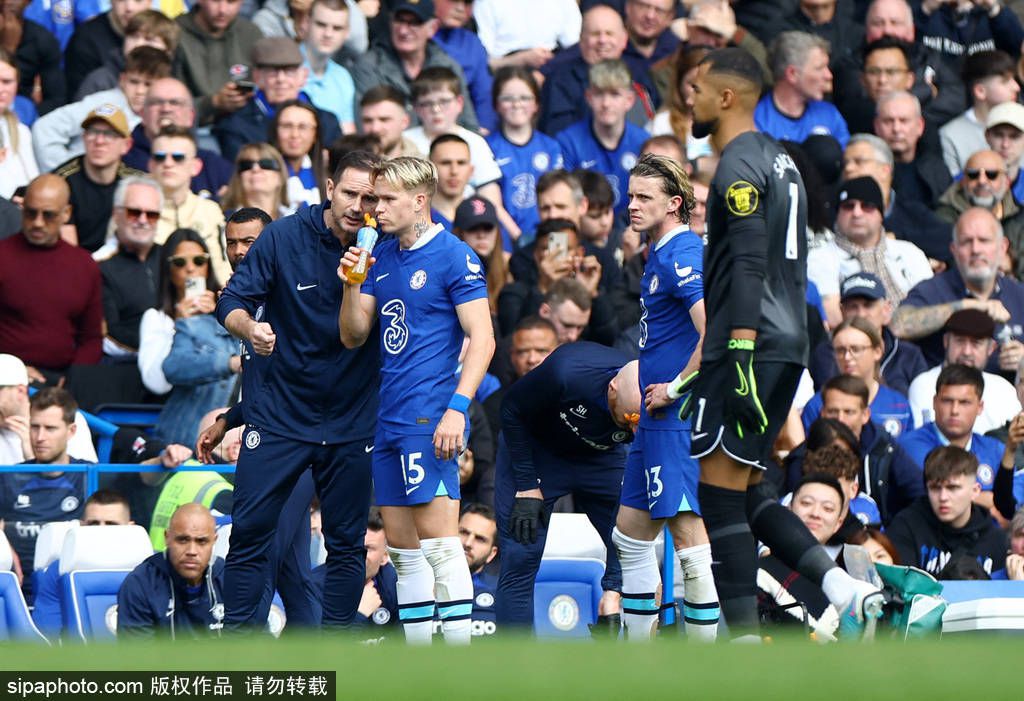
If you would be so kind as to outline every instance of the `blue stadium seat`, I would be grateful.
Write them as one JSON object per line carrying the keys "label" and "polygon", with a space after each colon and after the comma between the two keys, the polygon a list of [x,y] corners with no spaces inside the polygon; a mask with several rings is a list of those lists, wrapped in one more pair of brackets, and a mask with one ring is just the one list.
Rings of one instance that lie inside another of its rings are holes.
{"label": "blue stadium seat", "polygon": [[120,427],[112,422],[83,410],[82,414],[85,418],[91,432],[96,441],[98,461],[100,463],[109,463],[113,442],[114,436]]}
{"label": "blue stadium seat", "polygon": [[147,431],[155,427],[163,405],[139,404],[103,404],[96,408],[95,413],[100,418],[118,425],[135,427]]}
{"label": "blue stadium seat", "polygon": [[26,641],[49,644],[47,640],[40,632],[33,622],[16,576],[13,572],[3,570],[0,574],[0,641]]}
{"label": "blue stadium seat", "polygon": [[602,591],[601,580],[604,573],[604,562],[596,558],[544,558],[540,565],[534,591],[534,627],[536,635],[543,638],[590,638],[589,625],[596,622]]}
{"label": "blue stadium seat", "polygon": [[82,642],[99,641],[112,641],[116,639],[116,611],[117,595],[121,585],[131,570],[91,570],[87,571],[74,571],[62,576],[64,628],[67,636]]}

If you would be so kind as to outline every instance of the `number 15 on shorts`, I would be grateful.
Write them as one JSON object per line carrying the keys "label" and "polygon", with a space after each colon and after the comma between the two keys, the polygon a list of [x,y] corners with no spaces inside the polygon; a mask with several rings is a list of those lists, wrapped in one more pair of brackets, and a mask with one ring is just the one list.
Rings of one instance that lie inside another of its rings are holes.
{"label": "number 15 on shorts", "polygon": [[423,467],[418,462],[423,456],[423,452],[413,452],[406,455],[400,455],[402,470],[403,481],[405,485],[406,495],[410,494],[418,488],[425,476],[425,472]]}

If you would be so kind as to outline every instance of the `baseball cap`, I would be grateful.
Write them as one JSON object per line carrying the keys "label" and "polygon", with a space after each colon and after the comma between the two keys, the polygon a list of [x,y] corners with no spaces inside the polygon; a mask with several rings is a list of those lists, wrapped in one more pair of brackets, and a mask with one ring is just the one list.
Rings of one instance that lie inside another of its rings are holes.
{"label": "baseball cap", "polygon": [[127,137],[131,134],[126,117],[123,111],[115,105],[109,103],[105,103],[98,106],[89,113],[81,124],[82,129],[86,128],[89,123],[96,121],[103,121],[118,133],[122,137]]}
{"label": "baseball cap", "polygon": [[884,211],[884,206],[881,191],[875,179],[870,176],[861,176],[841,183],[837,201],[841,203],[847,200],[854,200],[873,205],[880,211]]}
{"label": "baseball cap", "polygon": [[1024,105],[1016,102],[1004,102],[992,108],[989,113],[986,123],[986,130],[1001,124],[1008,124],[1014,126],[1019,130],[1024,131]]}
{"label": "baseball cap", "polygon": [[393,15],[403,11],[412,13],[422,22],[426,22],[435,17],[435,9],[433,0],[406,0],[403,2],[399,2],[392,10]]}
{"label": "baseball cap", "polygon": [[844,279],[841,284],[841,301],[845,301],[850,298],[859,297],[871,300],[883,299],[886,295],[884,284],[876,275],[868,272],[859,272]]}
{"label": "baseball cap", "polygon": [[482,197],[475,195],[463,201],[458,207],[453,222],[454,227],[463,230],[469,230],[481,225],[491,225],[495,226],[499,224],[494,206],[490,201]]}
{"label": "baseball cap", "polygon": [[951,314],[944,327],[944,331],[955,334],[975,338],[992,338],[995,331],[995,322],[986,312],[976,309],[964,309]]}
{"label": "baseball cap", "polygon": [[147,435],[139,429],[134,427],[122,427],[115,433],[112,443],[110,459],[111,463],[136,464],[152,458],[159,457],[167,444],[159,439]]}
{"label": "baseball cap", "polygon": [[289,37],[266,37],[257,41],[251,50],[251,62],[258,67],[289,67],[302,65],[304,61],[302,55],[296,42]]}
{"label": "baseball cap", "polygon": [[7,354],[0,354],[0,387],[13,386],[27,386],[29,383],[28,373],[25,365],[20,359],[13,355]]}

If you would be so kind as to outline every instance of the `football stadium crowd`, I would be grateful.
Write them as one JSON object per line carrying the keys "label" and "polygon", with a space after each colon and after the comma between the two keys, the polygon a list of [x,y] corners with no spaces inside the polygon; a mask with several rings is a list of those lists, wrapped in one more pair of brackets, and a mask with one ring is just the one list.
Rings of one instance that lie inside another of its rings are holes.
{"label": "football stadium crowd", "polygon": [[[641,285],[653,245],[630,221],[630,172],[646,153],[681,164],[693,193],[688,236],[704,236],[707,200],[726,197],[741,212],[757,208],[713,181],[720,154],[693,133],[693,79],[709,51],[739,46],[756,59],[765,88],[754,113],[757,129],[782,143],[808,191],[806,311],[810,357],[764,478],[834,559],[844,544],[862,545],[876,562],[916,566],[941,579],[1024,579],[1024,204],[1024,1],[1001,0],[264,0],[4,0],[0,17],[0,465],[31,463],[48,467],[0,473],[0,516],[11,552],[0,557],[17,576],[39,631],[55,640],[66,626],[59,551],[36,563],[38,534],[50,522],[142,527],[154,551],[125,580],[118,596],[118,636],[219,634],[236,582],[253,606],[242,618],[266,621],[276,588],[291,627],[317,627],[333,613],[339,577],[323,561],[343,540],[333,514],[342,503],[315,469],[280,494],[262,532],[250,525],[254,494],[235,495],[235,474],[217,472],[246,449],[281,450],[270,428],[232,414],[253,392],[242,377],[281,349],[265,352],[230,319],[270,262],[244,259],[262,234],[344,206],[351,235],[375,209],[345,178],[403,156],[430,160],[437,174],[429,215],[468,247],[466,266],[484,282],[496,350],[465,408],[467,439],[458,458],[459,538],[473,581],[472,597],[442,599],[440,566],[421,542],[438,579],[437,608],[413,616],[392,562],[414,551],[386,540],[387,504],[356,524],[366,566],[355,619],[329,622],[380,628],[413,623],[440,630],[443,621],[468,618],[477,636],[532,619],[532,593],[502,596],[521,584],[532,591],[548,515],[533,514],[542,538],[509,528],[525,522],[516,454],[546,429],[529,423],[565,374],[606,389],[593,364],[620,367],[637,358],[648,335]],[[841,613],[821,588],[766,551],[756,578],[763,621],[801,615],[820,636],[836,636]],[[588,514],[614,560],[612,533],[619,494],[601,494],[582,477],[544,495],[548,512]],[[295,367],[295,385],[326,383],[339,406],[367,387],[358,358],[334,376],[319,375],[317,350]],[[243,555],[275,585],[250,592],[254,575],[223,575],[231,512],[261,553]],[[324,313],[337,330],[342,284],[331,277],[284,278],[298,299],[335,300]],[[358,451],[382,450],[375,401],[346,418]],[[619,486],[632,434],[627,427],[597,466]],[[332,426],[324,408],[286,402],[275,408],[297,426]],[[104,472],[94,492],[68,463],[139,464],[150,472]],[[602,615],[618,613],[617,560],[603,581]],[[578,436],[597,411],[581,403],[560,417]],[[590,469],[590,450],[564,446],[565,471]],[[315,254],[278,248],[277,255],[313,271]],[[117,422],[99,454],[96,415]],[[428,279],[422,269],[409,282],[414,291]],[[462,352],[468,372],[475,334]]]}

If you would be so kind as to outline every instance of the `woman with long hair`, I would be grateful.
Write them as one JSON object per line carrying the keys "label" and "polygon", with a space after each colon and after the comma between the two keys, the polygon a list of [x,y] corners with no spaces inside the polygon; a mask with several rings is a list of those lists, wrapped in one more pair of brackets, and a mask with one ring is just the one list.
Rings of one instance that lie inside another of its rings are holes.
{"label": "woman with long hair", "polygon": [[492,316],[497,314],[497,299],[504,286],[511,281],[506,255],[501,244],[501,237],[497,217],[492,203],[480,196],[472,196],[461,203],[457,209],[453,225],[454,233],[476,252],[483,266],[487,281],[488,300]]}
{"label": "woman with long hair", "polygon": [[694,164],[697,171],[713,171],[717,161],[713,155],[708,137],[698,139],[693,136],[692,129],[693,116],[687,104],[689,95],[692,91],[691,84],[696,75],[698,65],[710,51],[712,47],[702,46],[683,46],[677,50],[673,61],[671,90],[665,103],[646,127],[652,136],[673,135],[685,146],[687,159]]}
{"label": "woman with long hair", "polygon": [[289,204],[294,207],[317,204],[325,199],[325,159],[324,150],[320,142],[320,120],[316,109],[308,103],[295,100],[283,103],[278,109],[272,121],[270,129],[271,142],[283,156],[287,169],[287,188]]}
{"label": "woman with long hair", "polygon": [[144,312],[140,328],[139,366],[145,386],[156,394],[167,394],[166,402],[157,422],[155,433],[169,443],[194,444],[202,415],[227,403],[241,366],[237,341],[220,325],[215,316],[216,296],[221,288],[210,263],[210,252],[201,235],[192,229],[179,229],[172,233],[163,246],[157,306]]}
{"label": "woman with long hair", "polygon": [[227,214],[244,207],[256,207],[265,212],[273,219],[290,214],[294,211],[288,200],[286,165],[279,151],[268,143],[249,143],[240,148],[235,160],[234,172],[228,184],[226,193],[221,202],[222,207]]}
{"label": "woman with long hair", "polygon": [[17,96],[19,76],[17,65],[12,55],[0,47],[0,196],[10,199],[16,189],[27,184],[40,173],[33,151],[31,132],[27,126],[21,123],[14,109],[14,103]]}

